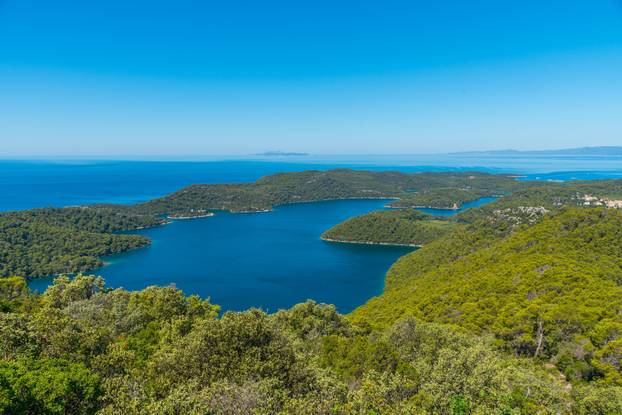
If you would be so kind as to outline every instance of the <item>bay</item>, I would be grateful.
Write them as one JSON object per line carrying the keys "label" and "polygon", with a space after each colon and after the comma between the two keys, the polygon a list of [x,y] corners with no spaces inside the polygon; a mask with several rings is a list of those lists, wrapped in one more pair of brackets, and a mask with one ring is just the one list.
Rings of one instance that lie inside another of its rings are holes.
{"label": "bay", "polygon": [[[295,204],[276,207],[274,211],[265,213],[235,214],[220,212],[211,217],[189,220],[177,220],[168,225],[132,232],[150,237],[154,243],[147,247],[103,259],[110,264],[92,273],[105,277],[108,286],[137,290],[150,285],[175,285],[188,295],[197,294],[204,298],[208,297],[225,310],[241,310],[256,306],[271,311],[289,307],[306,299],[335,304],[340,312],[348,312],[382,291],[385,272],[396,259],[413,250],[407,247],[343,244],[327,242],[320,239],[321,232],[348,218],[382,208],[388,200],[342,200]],[[41,291],[52,281],[52,277],[31,280],[30,288]]]}
{"label": "bay", "polygon": [[[257,306],[272,311],[309,299],[336,304],[340,312],[348,312],[382,291],[385,273],[394,261],[413,249],[404,247],[339,244],[320,240],[321,233],[343,220],[384,207],[385,200],[345,200],[280,206],[270,213],[234,214],[219,212],[214,217],[174,222],[170,225],[136,232],[152,239],[152,246],[104,259],[108,265],[92,273],[104,276],[109,286],[136,290],[151,285],[175,285],[188,294],[197,294],[222,306],[224,310],[239,310]],[[49,206],[67,206],[102,202],[117,203],[135,203],[158,197],[192,183],[236,183],[253,181],[264,175],[285,172],[342,167],[375,170],[397,170],[406,172],[474,170],[525,174],[523,179],[551,180],[622,178],[618,163],[608,164],[606,170],[596,169],[603,164],[598,160],[504,160],[500,162],[473,159],[461,161],[430,157],[424,160],[401,158],[334,158],[328,157],[289,161],[232,160],[190,161],[39,160],[32,161],[0,160],[0,211]],[[51,283],[52,277],[30,281],[31,289],[42,290]],[[455,210],[421,209],[435,215],[452,215],[460,212]],[[491,200],[487,198],[464,205],[465,209]]]}

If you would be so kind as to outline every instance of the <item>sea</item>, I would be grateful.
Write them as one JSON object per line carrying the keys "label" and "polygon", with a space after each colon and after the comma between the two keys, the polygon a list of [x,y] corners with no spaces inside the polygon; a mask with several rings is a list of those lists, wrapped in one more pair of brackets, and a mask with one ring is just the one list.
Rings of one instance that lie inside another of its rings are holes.
{"label": "sea", "polygon": [[[169,225],[134,232],[148,237],[154,242],[148,247],[105,258],[106,266],[91,272],[104,277],[108,286],[136,290],[152,285],[174,285],[188,295],[197,294],[221,306],[224,311],[256,307],[271,312],[310,299],[319,302],[334,304],[340,312],[348,312],[382,292],[386,272],[397,259],[414,249],[405,247],[346,244],[326,242],[319,239],[322,232],[347,218],[385,208],[386,200],[345,200],[283,205],[268,213],[234,214],[218,212],[215,216],[191,220],[178,220]],[[51,206],[63,207],[96,203],[136,203],[164,195],[187,185],[199,183],[237,183],[253,181],[265,175],[314,169],[350,168],[380,171],[478,171],[520,174],[522,179],[559,181],[622,178],[622,157],[592,157],[444,156],[320,156],[221,158],[185,160],[89,160],[67,159],[41,160],[0,160],[0,212]],[[31,289],[41,291],[54,280],[52,276],[29,281]],[[426,209],[428,213],[449,215],[457,212]],[[489,202],[491,198],[470,203],[466,208]]]}

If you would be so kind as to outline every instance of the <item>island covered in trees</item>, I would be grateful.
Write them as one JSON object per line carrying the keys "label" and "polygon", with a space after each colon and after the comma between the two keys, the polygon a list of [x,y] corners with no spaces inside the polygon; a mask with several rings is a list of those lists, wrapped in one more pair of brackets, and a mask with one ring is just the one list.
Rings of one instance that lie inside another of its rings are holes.
{"label": "island covered in trees", "polygon": [[[374,172],[340,169],[327,171],[310,171],[280,174],[264,177],[253,183],[225,185],[192,185],[164,197],[133,205],[98,205],[64,208],[46,208],[0,214],[0,276],[19,275],[31,278],[55,274],[85,272],[103,265],[100,257],[148,245],[149,240],[143,237],[117,233],[164,224],[169,220],[195,218],[209,216],[220,210],[235,212],[257,212],[268,211],[276,205],[334,199],[367,198],[395,199],[392,204],[409,205],[431,204],[428,199],[430,192],[442,192],[446,198],[435,203],[448,207],[478,198],[482,195],[505,194],[516,188],[523,188],[527,184],[514,181],[513,176],[478,173],[424,173],[408,174],[396,172]],[[470,189],[462,192],[473,192],[468,196],[455,193],[456,189]]]}
{"label": "island covered in trees", "polygon": [[[516,181],[514,177],[464,173],[397,174],[340,170],[272,176],[247,185],[192,186],[160,199],[133,206],[104,205],[7,213],[0,215],[3,277],[0,281],[0,413],[117,414],[453,414],[622,414],[622,180],[556,183]],[[136,292],[107,288],[101,278],[83,275],[61,276],[42,294],[29,292],[24,278],[56,268],[53,273],[67,272],[77,264],[85,269],[91,264],[77,260],[141,246],[149,241],[117,231],[163,224],[168,216],[200,211],[268,209],[279,203],[355,197],[399,198],[389,203],[400,206],[419,206],[418,195],[445,191],[445,202],[460,204],[468,197],[454,189],[467,189],[472,181],[474,195],[501,196],[494,202],[464,211],[450,219],[421,214],[407,207],[355,217],[324,233],[327,239],[415,244],[424,246],[398,260],[387,273],[385,291],[348,315],[340,315],[333,306],[309,301],[269,315],[257,309],[220,314],[218,306],[195,296],[187,297],[174,287],[150,287]]]}
{"label": "island covered in trees", "polygon": [[[151,243],[147,238],[119,232],[161,225],[175,219],[188,219],[209,216],[220,210],[235,212],[263,212],[282,204],[326,200],[376,198],[389,200],[388,205],[396,211],[375,212],[366,216],[355,218],[328,231],[323,235],[326,240],[372,243],[390,243],[410,245],[422,245],[443,234],[455,224],[475,222],[480,216],[489,217],[505,210],[536,206],[550,211],[564,205],[587,206],[622,206],[622,182],[616,180],[557,183],[517,180],[517,175],[469,172],[410,173],[361,171],[344,169],[326,171],[308,171],[267,176],[253,183],[225,185],[192,185],[160,198],[133,205],[102,204],[67,208],[46,208],[0,213],[0,276],[18,275],[30,278],[56,274],[85,272],[103,265],[100,257],[141,247]],[[500,199],[479,209],[468,209],[451,220],[430,217],[413,211],[412,207],[458,208],[467,202],[494,195]]]}
{"label": "island covered in trees", "polygon": [[322,234],[321,239],[332,242],[364,243],[371,244],[388,244],[414,246],[420,246],[436,239],[448,232],[456,223],[445,217],[433,216],[408,208],[389,211],[378,211],[349,219],[333,227]]}

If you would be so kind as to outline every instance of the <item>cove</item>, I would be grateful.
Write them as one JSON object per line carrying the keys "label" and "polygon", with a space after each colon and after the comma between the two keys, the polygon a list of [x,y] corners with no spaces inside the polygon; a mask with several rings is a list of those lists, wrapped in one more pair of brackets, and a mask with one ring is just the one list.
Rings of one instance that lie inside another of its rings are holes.
{"label": "cove", "polygon": [[[319,239],[322,232],[351,217],[382,209],[391,200],[378,199],[374,200],[340,200],[293,204],[278,206],[271,212],[261,213],[234,214],[219,211],[212,217],[187,220],[174,220],[170,224],[154,228],[128,232],[149,237],[153,241],[150,246],[133,251],[103,258],[107,265],[90,273],[103,276],[108,287],[138,290],[151,285],[165,286],[172,284],[183,290],[186,295],[196,294],[221,306],[222,310],[243,310],[256,307],[272,312],[309,299],[335,305],[340,312],[347,313],[383,291],[385,273],[399,257],[416,249],[411,247],[396,246],[332,243]],[[419,210],[435,215],[454,215],[465,209],[490,202],[495,198],[483,198],[465,205],[458,210],[423,208]],[[53,281],[53,277],[30,280],[29,288],[42,292]]]}
{"label": "cove", "polygon": [[[401,256],[414,249],[406,247],[339,244],[322,241],[319,237],[323,231],[348,218],[382,208],[389,200],[341,200],[279,206],[267,213],[238,214],[218,212],[212,217],[188,220],[177,220],[168,225],[134,232],[152,238],[151,246],[103,259],[109,264],[91,273],[103,276],[108,286],[136,290],[152,285],[166,286],[173,283],[187,295],[197,294],[221,306],[223,310],[242,310],[257,306],[270,312],[310,299],[320,302],[335,304],[340,312],[349,312],[383,290],[385,272]],[[53,278],[31,280],[30,287],[42,292]]]}

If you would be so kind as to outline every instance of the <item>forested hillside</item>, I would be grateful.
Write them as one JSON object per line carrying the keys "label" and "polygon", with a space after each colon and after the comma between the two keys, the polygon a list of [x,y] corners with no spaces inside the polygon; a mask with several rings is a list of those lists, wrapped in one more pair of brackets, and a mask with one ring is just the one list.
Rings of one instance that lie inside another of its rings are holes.
{"label": "forested hillside", "polygon": [[261,311],[229,312],[217,318],[218,307],[196,297],[186,297],[173,287],[152,287],[136,292],[106,289],[101,279],[80,276],[74,279],[60,278],[42,295],[29,295],[21,278],[0,279],[3,312],[0,316],[0,413],[14,414],[48,413],[53,414],[336,414],[340,415],[397,414],[515,414],[590,414],[599,408],[622,410],[620,390],[581,386],[570,389],[557,372],[528,359],[513,357],[497,350],[491,339],[470,335],[451,327],[405,319],[382,331],[372,332],[352,324],[331,306],[309,302],[269,315]]}
{"label": "forested hillside", "polygon": [[[271,315],[258,310],[220,314],[217,306],[195,296],[187,297],[173,287],[152,287],[136,292],[109,289],[96,277],[59,278],[43,295],[30,294],[22,277],[0,278],[0,413],[15,414],[419,414],[622,414],[622,210],[615,209],[620,197],[621,181],[533,184],[485,206],[463,212],[450,221],[404,209],[365,215],[340,224],[340,234],[359,239],[426,240],[421,249],[400,259],[387,274],[385,292],[345,317],[332,306],[307,302]],[[151,206],[48,209],[0,214],[0,257],[4,275],[56,273],[95,266],[99,255],[139,246],[149,241],[114,231],[162,224],[158,201]],[[322,183],[312,194],[320,197],[326,178],[309,171],[305,175],[265,178],[266,187],[277,180],[285,195],[298,195],[301,177]],[[370,190],[366,172],[355,187],[349,187],[335,173],[332,194],[348,197],[348,192]],[[386,192],[400,188],[401,174],[387,173],[382,182]],[[186,195],[183,209],[202,209],[199,199],[210,192]]]}
{"label": "forested hillside", "polygon": [[396,172],[375,172],[340,169],[328,171],[310,171],[267,176],[253,183],[229,185],[193,185],[167,196],[137,205],[96,205],[87,207],[49,208],[0,214],[0,276],[14,275],[37,277],[51,274],[84,272],[103,265],[99,257],[147,245],[150,241],[143,237],[114,233],[123,230],[130,230],[163,224],[166,216],[187,218],[205,216],[212,210],[228,210],[234,212],[270,210],[274,205],[296,202],[351,198],[412,198],[417,196],[410,189],[417,188],[423,192],[434,189],[446,195],[446,204],[462,203],[451,195],[466,183],[472,183],[470,190],[475,198],[483,193],[488,194],[525,186],[514,182],[510,176],[478,173],[426,173],[408,174]]}
{"label": "forested hillside", "polygon": [[48,208],[19,212],[0,213],[0,276],[17,275],[31,277],[36,277],[62,273],[72,273],[90,270],[102,265],[101,256],[122,252],[149,244],[149,239],[140,236],[116,234],[111,232],[159,225],[162,221],[152,216],[132,215],[105,209],[79,208]]}
{"label": "forested hillside", "polygon": [[379,328],[388,327],[404,316],[412,316],[425,321],[455,325],[473,334],[494,336],[495,344],[510,353],[552,362],[573,382],[596,380],[609,384],[621,384],[622,378],[619,363],[622,320],[622,212],[614,209],[596,208],[566,208],[557,213],[546,215],[535,225],[509,229],[506,222],[497,228],[499,221],[479,222],[451,232],[416,252],[400,259],[389,271],[385,292],[353,312],[353,321]]}
{"label": "forested hillside", "polygon": [[437,239],[448,232],[456,223],[445,218],[432,216],[410,209],[401,209],[388,211],[379,211],[352,218],[335,226],[324,233],[321,238],[331,241],[340,241],[366,243],[377,243],[411,245],[422,245]]}
{"label": "forested hillside", "polygon": [[376,172],[341,169],[326,171],[307,171],[296,173],[286,173],[267,176],[253,183],[224,185],[193,185],[172,194],[130,208],[131,212],[156,214],[187,213],[210,210],[249,211],[267,210],[279,204],[332,199],[357,198],[396,198],[395,206],[424,206],[450,208],[481,197],[507,194],[516,189],[527,187],[529,182],[519,182],[509,175],[497,175],[470,172],[442,173],[424,173]]}
{"label": "forested hillside", "polygon": [[529,207],[534,208],[543,208],[552,211],[568,206],[595,207],[602,206],[618,208],[622,208],[622,180],[595,180],[591,181],[576,181],[560,183],[552,182],[531,182],[529,187],[517,190],[494,202],[476,209],[471,209],[460,214],[461,220],[472,221],[478,218],[485,217],[505,212],[515,211]]}
{"label": "forested hillside", "polygon": [[[505,195],[495,202],[478,209],[471,209],[460,214],[456,221],[471,223],[482,218],[503,216],[509,219],[517,215],[527,220],[529,215],[539,217],[538,210],[553,211],[567,205],[581,206],[622,205],[622,181],[618,180],[554,183],[516,181],[514,176],[464,172],[425,173],[375,172],[340,169],[327,171],[309,171],[268,176],[253,183],[229,185],[193,185],[164,197],[136,205],[96,205],[88,207],[48,208],[0,214],[0,275],[42,276],[51,274],[84,272],[102,265],[101,256],[125,251],[148,244],[149,240],[138,236],[118,234],[114,232],[158,225],[165,222],[165,216],[178,217],[204,216],[212,210],[224,209],[235,212],[267,210],[279,204],[330,199],[359,198],[395,198],[391,206],[426,206],[449,207],[484,196]],[[399,243],[420,245],[444,234],[451,225],[439,220],[414,220],[414,213],[387,213],[357,218],[327,232],[326,237],[332,239],[365,242]]]}
{"label": "forested hillside", "polygon": [[[622,208],[622,180],[605,180],[603,181],[582,181],[561,183],[549,182],[522,182],[530,185],[526,188],[519,188],[493,202],[464,211],[451,218],[431,218],[408,209],[397,211],[380,211],[350,219],[337,225],[325,232],[324,237],[331,240],[371,243],[394,243],[419,245],[430,242],[443,234],[454,224],[472,223],[483,220],[495,220],[498,227],[502,221],[513,226],[524,224],[534,224],[546,213],[554,212],[567,206],[593,207],[602,206]],[[444,194],[438,196],[438,200],[448,197],[458,198],[461,191],[434,189]],[[402,204],[408,205],[408,198],[390,203],[393,208]],[[428,197],[434,193],[425,193]],[[437,221],[444,220],[444,225]],[[431,202],[424,205],[433,205]]]}

